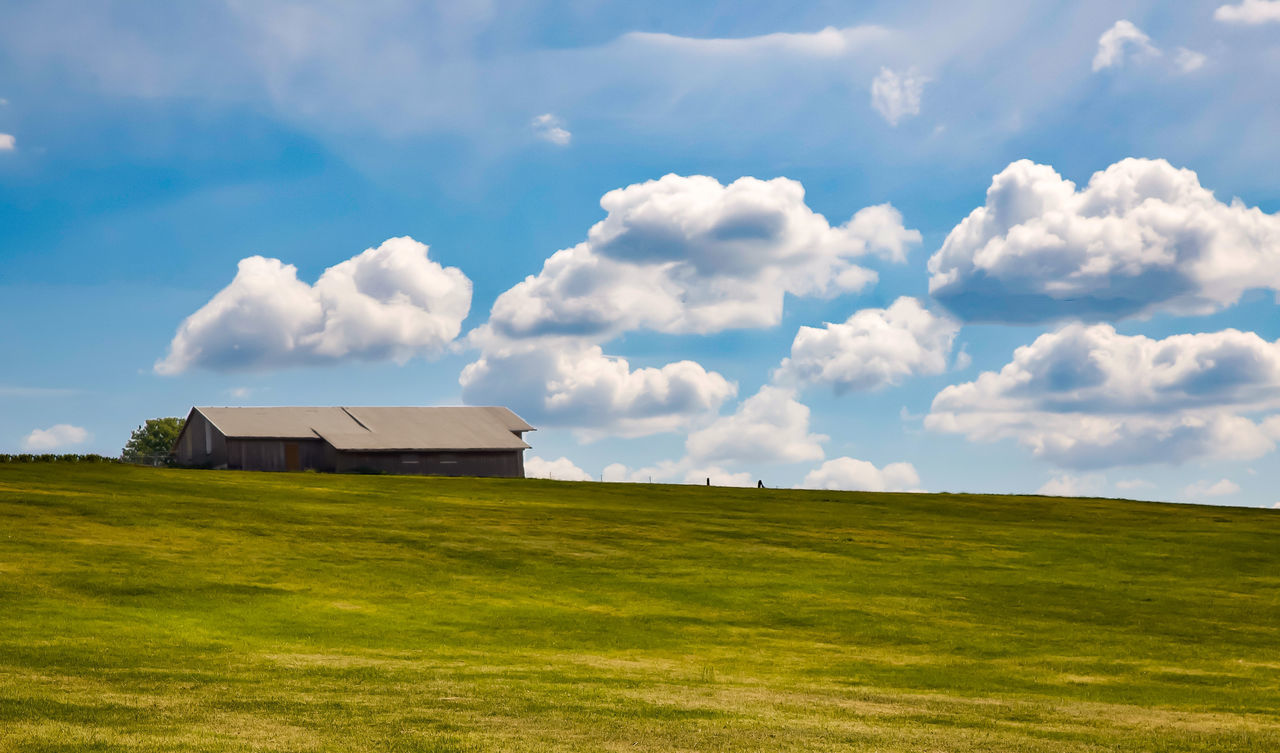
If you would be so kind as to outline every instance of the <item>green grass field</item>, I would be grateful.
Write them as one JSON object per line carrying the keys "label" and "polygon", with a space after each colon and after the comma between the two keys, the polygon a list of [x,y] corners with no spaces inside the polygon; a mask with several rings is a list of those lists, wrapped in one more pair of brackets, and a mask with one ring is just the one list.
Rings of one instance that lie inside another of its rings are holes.
{"label": "green grass field", "polygon": [[0,749],[18,751],[1157,751],[1280,751],[1280,511],[1036,497],[838,493],[669,486],[156,470],[127,466],[0,465]]}

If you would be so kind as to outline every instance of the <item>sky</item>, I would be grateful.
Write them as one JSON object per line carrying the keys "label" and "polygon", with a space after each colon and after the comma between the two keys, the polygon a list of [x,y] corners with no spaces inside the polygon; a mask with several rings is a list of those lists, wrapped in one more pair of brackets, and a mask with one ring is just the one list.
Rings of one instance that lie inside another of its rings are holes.
{"label": "sky", "polygon": [[185,414],[194,405],[507,405],[537,427],[525,460],[529,474],[574,479],[901,491],[1042,493],[1270,507],[1280,504],[1280,137],[1280,0],[1062,3],[768,2],[284,2],[92,3],[8,0],[0,9],[0,452],[118,452],[144,419]]}

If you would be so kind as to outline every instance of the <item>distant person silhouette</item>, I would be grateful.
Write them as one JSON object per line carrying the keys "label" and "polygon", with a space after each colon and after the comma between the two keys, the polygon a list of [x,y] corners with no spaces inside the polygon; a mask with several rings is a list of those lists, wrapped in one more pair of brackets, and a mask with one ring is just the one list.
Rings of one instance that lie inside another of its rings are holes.
{"label": "distant person silhouette", "polygon": [[762,480],[758,480],[757,484],[757,488],[761,489],[765,488],[765,487]]}

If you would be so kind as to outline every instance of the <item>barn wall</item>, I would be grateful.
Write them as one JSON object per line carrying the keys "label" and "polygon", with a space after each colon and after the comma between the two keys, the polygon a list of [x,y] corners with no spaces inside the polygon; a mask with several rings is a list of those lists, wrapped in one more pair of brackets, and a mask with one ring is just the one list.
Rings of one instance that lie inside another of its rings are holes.
{"label": "barn wall", "polygon": [[[318,439],[311,440],[291,439],[250,439],[241,438],[228,440],[228,467],[241,470],[262,471],[311,470],[334,471],[334,464],[330,452],[326,452],[328,444]],[[298,466],[290,470],[287,462],[290,445],[297,447]]]}
{"label": "barn wall", "polygon": [[322,440],[299,442],[301,469],[306,470],[311,470],[331,472],[335,469],[332,447]]}
{"label": "barn wall", "polygon": [[440,452],[337,452],[336,467],[337,472],[370,472],[415,475],[463,476],[523,478],[523,450],[501,450],[495,451]]}
{"label": "barn wall", "polygon": [[227,440],[200,412],[193,412],[188,418],[174,451],[180,465],[200,467],[224,467],[227,463]]}
{"label": "barn wall", "polygon": [[284,441],[272,439],[230,439],[228,443],[229,467],[238,470],[267,471],[285,471]]}

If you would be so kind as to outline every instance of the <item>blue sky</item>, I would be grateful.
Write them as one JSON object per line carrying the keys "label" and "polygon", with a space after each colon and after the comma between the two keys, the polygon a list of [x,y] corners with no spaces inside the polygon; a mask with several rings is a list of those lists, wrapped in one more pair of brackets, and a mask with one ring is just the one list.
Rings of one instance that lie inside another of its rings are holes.
{"label": "blue sky", "polygon": [[530,471],[567,477],[892,489],[1068,493],[1261,506],[1279,501],[1280,385],[1280,187],[1273,174],[1280,155],[1280,2],[1208,3],[733,3],[119,3],[6,2],[0,16],[0,449],[117,453],[135,424],[202,405],[506,403],[536,425]]}

